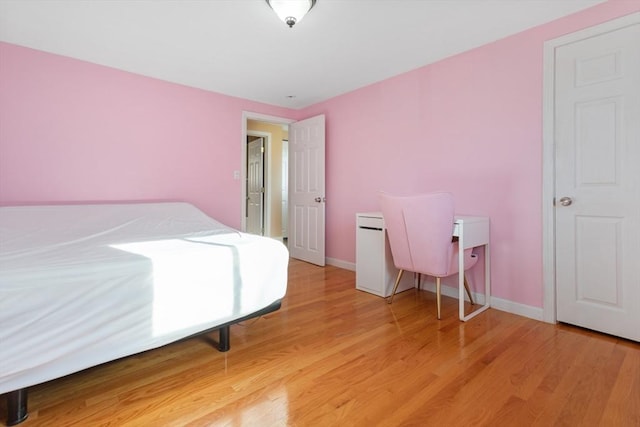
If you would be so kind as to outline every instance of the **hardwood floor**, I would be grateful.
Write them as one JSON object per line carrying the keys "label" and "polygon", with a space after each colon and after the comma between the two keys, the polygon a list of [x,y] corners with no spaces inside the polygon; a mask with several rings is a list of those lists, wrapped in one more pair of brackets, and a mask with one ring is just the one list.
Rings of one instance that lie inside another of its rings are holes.
{"label": "hardwood floor", "polygon": [[551,325],[491,309],[466,323],[457,321],[457,301],[443,297],[443,321],[436,320],[435,296],[429,292],[410,290],[399,294],[391,307],[378,297],[355,290],[354,272],[331,267],[321,268],[292,259],[288,292],[282,310],[231,328],[231,351],[223,354],[212,348],[209,336],[196,338],[97,367],[29,389],[29,418],[22,426],[332,426],[556,426],[640,426],[640,344],[563,325]]}

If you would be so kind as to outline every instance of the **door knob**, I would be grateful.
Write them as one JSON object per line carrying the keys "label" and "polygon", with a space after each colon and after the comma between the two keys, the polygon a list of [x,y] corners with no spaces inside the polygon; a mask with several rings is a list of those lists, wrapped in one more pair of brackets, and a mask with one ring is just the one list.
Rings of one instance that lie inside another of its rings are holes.
{"label": "door knob", "polygon": [[321,197],[316,197],[314,200],[319,203],[323,200],[322,199]]}
{"label": "door knob", "polygon": [[563,206],[570,206],[572,203],[572,198],[568,197],[563,197],[559,199],[559,203]]}

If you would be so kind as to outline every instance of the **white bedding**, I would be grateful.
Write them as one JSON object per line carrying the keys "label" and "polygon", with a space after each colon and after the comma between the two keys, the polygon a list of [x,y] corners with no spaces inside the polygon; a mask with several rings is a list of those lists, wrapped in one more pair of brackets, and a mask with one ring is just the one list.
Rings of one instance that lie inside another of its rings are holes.
{"label": "white bedding", "polygon": [[0,394],[30,386],[115,359],[160,346],[250,314],[282,299],[286,293],[288,253],[283,244],[272,239],[241,233],[222,225],[187,203],[143,203],[139,204],[0,207]]}

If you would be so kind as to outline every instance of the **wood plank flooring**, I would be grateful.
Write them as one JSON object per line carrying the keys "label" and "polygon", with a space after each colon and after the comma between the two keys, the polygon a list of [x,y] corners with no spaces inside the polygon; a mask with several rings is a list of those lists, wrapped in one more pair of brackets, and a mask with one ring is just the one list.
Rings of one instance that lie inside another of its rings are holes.
{"label": "wood plank flooring", "polygon": [[398,295],[391,306],[381,298],[355,290],[355,272],[329,266],[322,268],[292,259],[288,294],[280,311],[231,327],[231,350],[223,354],[213,348],[211,342],[218,334],[196,338],[103,365],[29,389],[30,416],[22,426],[493,426],[640,426],[640,344],[564,325],[551,325],[491,309],[466,323],[457,321],[457,300],[443,297],[443,320],[437,321],[434,294],[424,291],[409,290]]}

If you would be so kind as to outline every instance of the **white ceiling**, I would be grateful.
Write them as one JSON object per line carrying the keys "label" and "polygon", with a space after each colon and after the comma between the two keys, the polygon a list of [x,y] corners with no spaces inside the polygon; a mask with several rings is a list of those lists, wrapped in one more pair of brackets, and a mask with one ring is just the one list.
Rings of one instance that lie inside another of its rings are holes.
{"label": "white ceiling", "polygon": [[319,0],[309,14],[290,30],[262,0],[0,0],[0,40],[211,91],[290,108],[301,108],[422,66],[595,5],[605,0]]}

